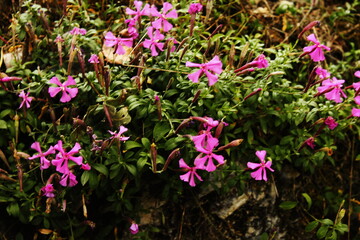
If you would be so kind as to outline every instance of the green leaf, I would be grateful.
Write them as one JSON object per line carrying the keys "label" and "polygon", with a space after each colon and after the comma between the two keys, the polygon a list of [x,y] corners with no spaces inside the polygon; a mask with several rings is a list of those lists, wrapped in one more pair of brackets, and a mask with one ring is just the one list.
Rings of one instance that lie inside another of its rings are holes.
{"label": "green leaf", "polygon": [[157,122],[153,130],[153,137],[154,135],[155,142],[157,142],[165,136],[170,130],[171,129],[169,123],[167,122]]}
{"label": "green leaf", "polygon": [[340,223],[336,225],[335,224],[335,229],[341,233],[339,234],[343,234],[344,232],[348,232],[348,225],[346,224]]}
{"label": "green leaf", "polygon": [[20,209],[18,203],[16,202],[12,202],[6,209],[9,214],[10,215],[16,217],[18,217],[20,213]]}
{"label": "green leaf", "polygon": [[142,169],[147,162],[148,158],[146,157],[141,157],[137,162],[137,167],[139,171]]}
{"label": "green leaf", "polygon": [[290,201],[286,201],[282,202],[279,206],[281,208],[285,210],[289,210],[294,208],[294,206],[295,208],[298,202]]}
{"label": "green leaf", "polygon": [[136,177],[137,171],[135,166],[133,165],[126,165],[126,167],[131,174]]}
{"label": "green leaf", "polygon": [[92,164],[92,167],[97,170],[97,171],[101,173],[107,177],[108,175],[108,170],[106,166],[102,164],[94,163],[96,164]]}
{"label": "green leaf", "polygon": [[319,224],[319,222],[317,221],[313,221],[311,222],[305,227],[305,231],[308,232],[310,232],[314,230]]}
{"label": "green leaf", "polygon": [[2,120],[0,120],[0,129],[7,129],[7,126],[6,121]]}
{"label": "green leaf", "polygon": [[83,186],[88,182],[90,174],[89,175],[89,171],[84,171],[81,177],[81,183]]}
{"label": "green leaf", "polygon": [[334,224],[332,220],[330,219],[324,219],[320,220],[321,223],[325,225],[333,225]]}
{"label": "green leaf", "polygon": [[325,225],[321,226],[318,230],[316,234],[317,238],[321,239],[325,237],[328,231],[329,226],[328,225]]}
{"label": "green leaf", "polygon": [[302,193],[302,195],[305,199],[307,201],[307,205],[308,203],[307,209],[311,209],[310,208],[312,204],[312,200],[310,196],[306,193]]}
{"label": "green leaf", "polygon": [[143,145],[137,142],[133,141],[126,141],[125,144],[125,149],[128,150],[135,148],[142,147]]}
{"label": "green leaf", "polygon": [[146,149],[150,149],[150,146],[151,144],[149,139],[144,137],[144,138],[141,139],[141,141],[143,145]]}

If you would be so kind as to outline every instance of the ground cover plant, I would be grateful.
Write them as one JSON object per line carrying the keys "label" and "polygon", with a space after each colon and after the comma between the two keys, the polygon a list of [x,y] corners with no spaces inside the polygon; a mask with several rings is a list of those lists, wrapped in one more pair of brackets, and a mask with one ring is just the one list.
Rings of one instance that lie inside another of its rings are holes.
{"label": "ground cover plant", "polygon": [[0,206],[1,216],[0,235],[2,239],[293,239],[359,239],[359,232],[360,89],[359,34],[359,1],[332,1],[325,5],[319,1],[247,1],[241,2],[222,1],[122,2],[107,0],[97,1],[83,0],[37,1],[24,0],[19,2],[7,1],[1,6],[2,19],[0,29],[1,62],[0,89]]}

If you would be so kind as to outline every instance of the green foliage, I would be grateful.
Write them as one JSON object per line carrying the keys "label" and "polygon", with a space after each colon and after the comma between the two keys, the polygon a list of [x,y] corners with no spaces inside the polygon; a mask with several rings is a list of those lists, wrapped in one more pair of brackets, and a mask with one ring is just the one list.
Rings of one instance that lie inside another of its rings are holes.
{"label": "green foliage", "polygon": [[[222,13],[230,15],[236,6],[229,7],[222,2],[218,9],[212,8],[209,0],[205,17],[198,14],[194,29],[195,34],[190,36],[189,23],[190,17],[187,13],[188,3],[183,1],[174,2],[180,17],[172,22],[176,27],[167,36],[177,38],[176,50],[172,53],[170,43],[156,56],[151,56],[150,50],[137,46],[131,53],[130,61],[114,64],[102,49],[103,34],[108,30],[117,34],[126,28],[125,7],[108,0],[106,6],[88,1],[69,1],[67,9],[50,9],[26,0],[14,17],[13,27],[16,32],[7,35],[28,46],[26,61],[16,61],[5,71],[8,75],[20,77],[21,81],[1,82],[0,139],[1,176],[0,189],[0,208],[7,212],[10,225],[19,221],[25,225],[32,225],[38,232],[49,230],[49,239],[60,237],[72,239],[84,239],[91,234],[95,238],[109,239],[116,231],[128,228],[132,220],[139,220],[143,208],[141,198],[149,192],[164,201],[180,202],[190,187],[179,179],[179,155],[169,156],[178,148],[185,162],[189,163],[199,155],[191,140],[203,125],[191,117],[207,117],[227,123],[219,137],[219,146],[224,146],[238,139],[243,139],[242,145],[215,152],[226,158],[226,164],[218,167],[217,173],[204,173],[197,188],[210,187],[221,193],[231,192],[235,188],[242,192],[250,178],[245,164],[255,158],[255,150],[266,150],[275,170],[270,182],[286,174],[286,166],[291,166],[303,175],[316,176],[320,171],[342,166],[343,156],[350,157],[357,147],[360,134],[357,118],[350,118],[355,92],[351,89],[344,90],[349,97],[340,103],[328,100],[324,96],[314,97],[317,91],[315,86],[304,92],[313,65],[309,60],[299,59],[300,41],[285,43],[276,46],[267,46],[261,37],[262,25],[242,13],[232,19],[220,18]],[[279,207],[284,210],[296,209],[308,213],[314,220],[307,224],[304,231],[314,233],[318,239],[337,239],[349,229],[342,221],[346,209],[339,205],[347,196],[321,182],[323,190],[317,199],[310,191],[290,199],[282,199]],[[77,155],[92,167],[87,172],[70,162],[71,171],[80,182],[71,188],[59,184],[60,175],[53,165],[48,169],[40,169],[39,159],[29,160],[37,152],[29,147],[35,141],[40,143],[42,152],[62,141],[67,153],[77,142],[82,147]],[[196,84],[186,76],[195,70],[185,65],[187,61],[201,63],[210,61],[214,56],[220,56],[224,69],[215,85],[209,86],[204,74]],[[59,96],[49,96],[50,79],[55,76],[63,83],[69,74],[74,77],[79,94],[68,102],[61,102]],[[358,58],[360,52],[353,43],[343,62],[338,63],[329,61],[326,68],[339,78],[346,74],[348,64]],[[263,52],[270,62],[268,67],[244,74],[233,73],[235,69],[249,62]],[[275,10],[276,15],[289,14],[296,15],[299,11],[292,3],[283,0]],[[357,1],[330,16],[330,24],[340,18],[352,17],[351,12],[358,5]],[[30,108],[18,109],[22,99],[18,96],[23,89],[33,97]],[[226,29],[214,33],[208,22],[218,18],[227,22]],[[51,178],[55,189],[55,197],[45,197],[41,189],[47,184]],[[339,125],[333,131],[327,128],[324,121],[328,116],[335,118]],[[140,239],[150,239],[151,232],[160,232],[154,227],[138,234]],[[86,28],[87,34],[74,36],[68,33],[75,27]],[[145,28],[151,25],[148,18],[140,29],[140,39],[147,38]],[[100,63],[96,65],[87,62],[92,53],[100,56]],[[314,208],[323,213],[324,219],[318,219],[310,214]],[[311,137],[315,137],[315,149],[311,149],[305,142]],[[114,137],[120,126],[126,126],[127,130],[119,136]],[[242,35],[236,29],[239,25],[249,29]],[[62,36],[64,43],[55,43],[56,36]],[[259,239],[269,239],[268,233],[263,233]],[[178,129],[185,120],[189,120],[184,128]],[[16,235],[16,239],[27,238],[31,236]],[[128,141],[118,140],[122,137],[130,137]],[[92,234],[93,223],[98,230]],[[337,215],[334,221],[327,217]]]}

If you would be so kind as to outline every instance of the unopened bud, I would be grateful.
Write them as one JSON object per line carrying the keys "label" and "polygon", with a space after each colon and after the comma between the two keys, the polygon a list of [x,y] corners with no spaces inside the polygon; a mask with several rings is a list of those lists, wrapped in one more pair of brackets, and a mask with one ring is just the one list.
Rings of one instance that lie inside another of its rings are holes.
{"label": "unopened bud", "polygon": [[225,145],[218,148],[218,152],[219,151],[225,150],[230,148],[239,146],[243,141],[243,139],[238,139],[234,140],[231,142]]}
{"label": "unopened bud", "polygon": [[152,169],[153,173],[156,173],[157,171],[157,166],[156,168],[157,160],[157,151],[156,144],[154,143],[152,143],[150,147],[150,152],[152,164]]}
{"label": "unopened bud", "polygon": [[305,32],[309,30],[315,26],[319,26],[320,25],[320,21],[314,21],[310,23],[306,26],[304,28],[298,36],[298,39],[300,39]]}
{"label": "unopened bud", "polygon": [[162,171],[165,171],[172,160],[180,156],[180,148],[177,148],[173,150],[168,157],[163,167]]}

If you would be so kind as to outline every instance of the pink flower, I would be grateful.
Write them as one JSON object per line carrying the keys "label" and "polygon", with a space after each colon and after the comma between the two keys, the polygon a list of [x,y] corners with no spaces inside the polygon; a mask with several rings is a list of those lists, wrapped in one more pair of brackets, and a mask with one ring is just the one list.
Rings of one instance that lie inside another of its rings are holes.
{"label": "pink flower", "polygon": [[133,10],[129,8],[126,8],[126,14],[134,16],[132,19],[136,22],[142,16],[148,16],[150,13],[150,8],[149,4],[145,4],[144,8],[142,9],[141,9],[143,2],[139,1],[134,1],[134,3],[136,10]]}
{"label": "pink flower", "polygon": [[118,55],[122,55],[126,53],[124,46],[131,47],[132,47],[133,43],[133,39],[131,38],[125,38],[115,37],[112,32],[110,32],[110,31],[106,33],[105,38],[105,45],[108,47],[112,47],[116,45],[116,52]]}
{"label": "pink flower", "polygon": [[129,229],[131,234],[137,234],[139,230],[138,224],[137,224],[134,222],[133,222],[130,227]]}
{"label": "pink flower", "polygon": [[320,44],[320,42],[319,42],[314,34],[311,34],[306,38],[310,41],[316,44],[314,45],[308,46],[303,48],[304,54],[309,54],[311,58],[314,62],[317,62],[325,60],[325,57],[323,51],[324,50],[330,51],[330,48],[324,45]]}
{"label": "pink flower", "polygon": [[315,141],[314,137],[311,137],[306,140],[305,139],[306,146],[307,144],[310,148],[314,149],[315,147]]}
{"label": "pink flower", "polygon": [[315,71],[315,72],[319,77],[321,79],[326,79],[330,77],[330,74],[327,70],[320,67],[317,67]]}
{"label": "pink flower", "polygon": [[190,14],[195,14],[201,12],[203,7],[202,4],[198,3],[191,3],[189,7],[188,12]]}
{"label": "pink flower", "polygon": [[68,102],[73,98],[77,96],[78,90],[77,88],[68,88],[68,86],[72,85],[76,85],[76,83],[72,76],[68,76],[68,80],[66,81],[62,84],[57,77],[52,77],[49,82],[50,83],[52,83],[57,85],[60,87],[49,87],[48,91],[51,97],[55,97],[59,92],[62,92],[62,95],[60,99],[60,102]]}
{"label": "pink flower", "polygon": [[331,130],[335,129],[338,125],[338,124],[333,117],[329,116],[325,119],[324,123],[329,127],[330,131]]}
{"label": "pink flower", "polygon": [[49,168],[50,164],[50,161],[45,157],[48,155],[53,154],[55,153],[55,149],[51,146],[47,151],[43,153],[41,149],[40,144],[39,142],[34,142],[31,146],[31,148],[37,151],[38,151],[39,154],[33,155],[34,156],[27,158],[30,160],[32,160],[36,158],[40,158],[40,168],[41,170]]}
{"label": "pink flower", "polygon": [[354,108],[352,108],[352,116],[356,117],[360,117],[360,109]]}
{"label": "pink flower", "polygon": [[341,88],[343,86],[342,84],[346,81],[344,80],[338,80],[337,78],[333,77],[332,79],[328,79],[323,81],[321,86],[317,88],[318,92],[316,95],[316,96],[320,95],[325,94],[325,96],[328,100],[332,100],[338,103],[342,102],[341,97],[345,98],[347,97]]}
{"label": "pink flower", "polygon": [[96,54],[92,54],[88,61],[90,63],[94,63],[92,64],[96,63],[99,63],[99,59],[97,55]]}
{"label": "pink flower", "polygon": [[355,103],[358,105],[360,105],[360,96],[356,96],[354,99]]}
{"label": "pink flower", "polygon": [[19,109],[23,107],[25,103],[26,107],[26,108],[30,108],[30,104],[33,99],[33,97],[29,97],[30,92],[29,94],[29,92],[25,94],[25,93],[23,90],[18,96],[22,98],[23,98],[23,99],[19,107]]}
{"label": "pink flower", "polygon": [[224,158],[223,156],[219,155],[213,153],[214,148],[218,145],[219,142],[217,138],[210,138],[212,139],[208,139],[207,144],[206,146],[199,146],[195,149],[200,152],[201,152],[201,154],[197,156],[194,162],[195,165],[199,168],[204,169],[209,172],[215,171],[216,167],[213,161],[214,158],[220,165],[225,163]]}
{"label": "pink flower", "polygon": [[64,40],[59,34],[54,41],[54,42],[59,43],[65,42],[64,41]]}
{"label": "pink flower", "polygon": [[69,172],[64,173],[61,178],[59,182],[60,184],[61,185],[65,187],[71,187],[75,186],[78,182],[76,179],[76,177],[71,171],[67,171]]}
{"label": "pink flower", "polygon": [[54,198],[55,196],[54,192],[55,190],[52,184],[49,184],[45,185],[45,186],[41,188],[41,190],[43,193],[43,195],[49,198]]}
{"label": "pink flower", "polygon": [[172,4],[168,3],[169,2],[164,2],[163,4],[162,13],[159,13],[154,5],[150,9],[150,13],[153,17],[154,16],[159,18],[152,22],[152,26],[156,29],[161,29],[165,32],[166,32],[170,31],[173,27],[173,25],[169,23],[167,19],[170,18],[176,18],[178,17],[177,13],[175,9],[171,10],[173,8]]}
{"label": "pink flower", "polygon": [[68,152],[66,152],[63,148],[63,144],[61,140],[59,140],[57,144],[53,148],[58,151],[54,160],[52,160],[52,164],[56,167],[56,171],[66,174],[70,171],[68,165],[69,159],[78,165],[82,165],[83,160],[82,156],[75,157],[74,154],[78,154],[81,147],[79,143],[75,143],[74,147]]}
{"label": "pink flower", "polygon": [[82,28],[74,27],[69,33],[72,35],[85,35],[87,33],[86,29]]}
{"label": "pink flower", "polygon": [[14,81],[18,81],[22,80],[22,78],[16,77],[7,77],[9,76],[1,78],[0,77],[0,82],[5,82]]}
{"label": "pink flower", "polygon": [[237,73],[237,76],[246,73],[251,72],[255,70],[255,68],[265,68],[269,66],[269,64],[264,54],[261,54],[252,61],[235,70],[234,72]]}
{"label": "pink flower", "polygon": [[206,63],[198,64],[200,63],[194,63],[187,61],[186,64],[187,67],[197,67],[201,68],[197,71],[188,75],[188,77],[192,82],[197,83],[199,78],[204,74],[207,76],[209,82],[209,86],[211,86],[215,84],[218,80],[218,76],[217,76],[209,71],[211,71],[217,74],[219,74],[223,71],[222,68],[222,62],[220,61],[218,56],[215,56],[212,60]]}
{"label": "pink flower", "polygon": [[356,77],[360,78],[360,71],[356,71],[354,74]]}
{"label": "pink flower", "polygon": [[86,164],[82,164],[81,167],[81,169],[86,170],[84,171],[88,171],[91,170],[91,166],[87,163]]}
{"label": "pink flower", "polygon": [[248,162],[247,164],[248,168],[253,169],[257,169],[257,170],[251,173],[251,177],[255,179],[256,180],[262,180],[267,181],[267,177],[266,170],[267,169],[273,172],[275,171],[271,168],[272,162],[270,161],[265,162],[266,151],[264,150],[260,151],[256,151],[256,156],[260,159],[261,163],[256,163]]}
{"label": "pink flower", "polygon": [[131,137],[123,137],[122,134],[128,130],[126,127],[122,126],[119,127],[119,131],[118,133],[116,132],[108,131],[112,136],[111,135],[110,139],[118,139],[120,141],[125,141],[129,139]]}
{"label": "pink flower", "polygon": [[194,175],[195,176],[199,181],[203,181],[201,177],[196,172],[197,169],[203,170],[203,168],[201,168],[195,165],[194,167],[189,167],[182,158],[179,161],[179,166],[187,171],[188,172],[180,176],[180,178],[182,181],[189,182],[189,185],[192,187],[196,186],[195,181]]}
{"label": "pink flower", "polygon": [[264,54],[261,54],[257,57],[251,62],[250,63],[252,67],[261,68],[265,68],[269,66],[267,59],[266,59]]}
{"label": "pink flower", "polygon": [[151,55],[153,56],[157,56],[158,54],[157,49],[161,51],[164,51],[163,46],[164,48],[164,43],[158,42],[164,39],[164,35],[159,32],[159,30],[152,31],[155,29],[152,27],[148,27],[147,29],[147,33],[150,39],[145,39],[143,43],[143,46],[151,50]]}

